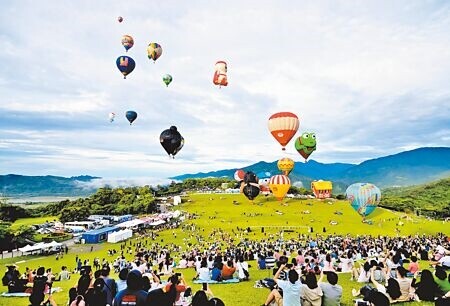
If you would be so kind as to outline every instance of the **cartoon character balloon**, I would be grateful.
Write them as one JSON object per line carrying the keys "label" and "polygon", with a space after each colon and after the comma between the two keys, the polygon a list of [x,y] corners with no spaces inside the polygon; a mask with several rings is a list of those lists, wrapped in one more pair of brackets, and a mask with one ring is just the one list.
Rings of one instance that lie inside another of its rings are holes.
{"label": "cartoon character balloon", "polygon": [[298,116],[290,112],[280,112],[272,115],[269,119],[268,124],[269,130],[273,136],[282,146],[282,150],[285,150],[285,147],[296,133],[299,127],[299,121]]}
{"label": "cartoon character balloon", "polygon": [[134,40],[132,36],[128,35],[123,35],[122,38],[121,42],[126,51],[126,52],[131,48],[132,48],[134,44]]}
{"label": "cartoon character balloon", "polygon": [[121,56],[117,58],[116,63],[117,67],[124,77],[125,80],[126,78],[126,76],[132,72],[134,70],[135,66],[135,62],[131,57],[125,56]]}
{"label": "cartoon character balloon", "polygon": [[239,169],[235,171],[234,175],[234,179],[239,182],[243,181],[244,179],[245,173],[246,172],[241,169]]}
{"label": "cartoon character balloon", "polygon": [[269,182],[269,187],[272,192],[276,198],[281,202],[289,190],[291,186],[291,182],[287,175],[276,175],[272,177],[271,178]]}
{"label": "cartoon character balloon", "polygon": [[120,15],[117,19],[120,24],[123,20],[123,17],[121,16]]}
{"label": "cartoon character balloon", "polygon": [[131,126],[134,121],[135,121],[137,117],[137,113],[134,111],[127,111],[126,114],[125,113],[127,119],[130,123]]}
{"label": "cartoon character balloon", "polygon": [[114,120],[116,115],[114,115],[116,114],[112,112],[110,113],[109,114],[109,121],[112,123]]}
{"label": "cartoon character balloon", "polygon": [[316,137],[314,133],[308,133],[306,132],[296,139],[295,143],[295,147],[299,154],[306,159],[316,150]]}
{"label": "cartoon character balloon", "polygon": [[165,74],[162,79],[164,80],[162,81],[166,84],[167,88],[170,83],[171,83],[173,79],[171,75],[167,74]]}
{"label": "cartoon character balloon", "polygon": [[163,131],[160,135],[160,142],[163,147],[169,156],[173,157],[172,158],[183,148],[184,144],[184,139],[178,131],[176,126],[171,126],[170,128]]}
{"label": "cartoon character balloon", "polygon": [[147,48],[147,50],[148,58],[153,60],[155,62],[162,54],[162,47],[157,43],[150,43]]}
{"label": "cartoon character balloon", "polygon": [[277,163],[278,169],[285,175],[289,175],[292,170],[293,170],[295,163],[292,159],[288,158],[281,158]]}
{"label": "cartoon character balloon", "polygon": [[373,212],[378,205],[381,199],[381,193],[379,188],[372,184],[368,183],[356,183],[349,186],[346,191],[346,196],[350,203],[353,208],[364,218]]}
{"label": "cartoon character balloon", "polygon": [[258,183],[260,187],[260,192],[265,195],[268,195],[270,192],[269,184],[270,180],[270,176],[269,178],[265,177],[267,178],[260,178],[258,182]]}
{"label": "cartoon character balloon", "polygon": [[227,76],[227,63],[224,61],[217,61],[215,65],[215,72],[213,78],[213,83],[216,85],[222,86],[226,86],[228,85]]}

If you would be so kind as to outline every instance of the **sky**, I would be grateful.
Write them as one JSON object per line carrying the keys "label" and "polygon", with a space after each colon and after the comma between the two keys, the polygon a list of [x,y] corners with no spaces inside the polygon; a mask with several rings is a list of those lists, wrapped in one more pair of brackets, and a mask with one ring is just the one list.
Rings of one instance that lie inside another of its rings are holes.
{"label": "sky", "polygon": [[[243,167],[259,161],[273,161],[286,156],[303,163],[303,158],[296,152],[293,139],[285,152],[268,131],[267,122],[271,114],[287,110],[298,115],[300,122],[298,136],[303,132],[316,132],[317,149],[310,158],[323,163],[342,162],[355,163],[424,146],[450,146],[450,3],[446,1],[186,1],[72,1],[64,0],[24,1],[2,1],[0,20],[0,174],[46,175],[75,176],[84,174],[102,177],[127,179],[164,178],[180,174]],[[174,160],[169,158],[159,143],[159,134],[172,125],[176,125],[186,142]],[[219,88],[212,83],[214,65],[219,59],[228,63],[228,86]],[[114,63],[121,54],[131,56],[136,62],[136,69],[124,80]],[[151,42],[158,42],[163,48],[162,56],[155,63],[147,58],[146,47]],[[126,54],[120,39],[125,33],[134,37],[135,45]],[[129,110],[137,111],[139,117],[131,127],[124,114]],[[173,81],[167,88],[161,80],[165,73],[173,75]],[[107,118],[110,112],[116,113],[116,120],[111,124]],[[117,21],[117,16],[123,16],[123,23]]]}

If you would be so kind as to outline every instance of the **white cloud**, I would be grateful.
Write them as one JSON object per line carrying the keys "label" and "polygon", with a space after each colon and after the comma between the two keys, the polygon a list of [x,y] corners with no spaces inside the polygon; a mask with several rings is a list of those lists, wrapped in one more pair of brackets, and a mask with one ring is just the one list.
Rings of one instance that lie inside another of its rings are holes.
{"label": "white cloud", "polygon": [[[394,153],[406,148],[429,145],[448,145],[449,134],[450,5],[446,3],[395,1],[296,3],[289,1],[260,1],[257,6],[250,2],[234,1],[211,4],[195,1],[189,3],[165,2],[149,6],[147,1],[136,1],[126,6],[118,2],[92,2],[88,1],[41,3],[15,1],[3,5],[0,15],[0,37],[5,44],[0,52],[4,72],[0,77],[3,99],[0,105],[0,169],[4,172],[53,173],[64,175],[90,174],[107,177],[168,176],[184,173],[238,167],[261,160],[273,160],[280,157],[280,147],[267,131],[267,118],[275,111],[292,111],[300,115],[300,131],[315,131],[318,136],[318,149],[311,158],[324,162],[359,162],[365,159]],[[159,133],[171,125],[177,125],[187,143],[175,160],[169,160],[158,142]],[[128,53],[137,63],[135,71],[124,81],[115,66],[115,58],[126,53],[120,44],[122,34],[132,34],[136,44]],[[219,59],[227,60],[229,67],[229,87],[218,89],[212,83],[213,65]],[[154,65],[146,56],[146,45],[154,40],[163,46],[163,54]],[[130,109],[138,111],[138,120],[130,128],[123,114]],[[162,84],[161,75],[171,73],[174,79],[168,89]],[[117,114],[116,122],[109,124],[106,117],[111,110]],[[301,160],[291,145],[287,153]],[[123,24],[116,21],[118,14],[124,17]],[[392,140],[385,146],[385,138]]]}

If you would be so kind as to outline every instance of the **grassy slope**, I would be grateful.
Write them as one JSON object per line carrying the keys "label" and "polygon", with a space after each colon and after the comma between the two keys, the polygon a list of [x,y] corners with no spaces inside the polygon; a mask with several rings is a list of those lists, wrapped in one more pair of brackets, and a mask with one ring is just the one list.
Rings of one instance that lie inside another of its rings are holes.
{"label": "grassy slope", "polygon": [[450,204],[450,178],[444,179],[427,184],[422,185],[398,188],[390,188],[383,190],[383,193],[381,203],[388,207],[397,202],[402,203],[407,203],[416,208],[428,210],[441,210]]}
{"label": "grassy slope", "polygon": [[[184,204],[178,208],[201,214],[201,218],[189,222],[197,224],[206,241],[211,242],[210,232],[212,228],[221,228],[228,232],[237,227],[258,226],[247,237],[254,239],[266,238],[270,234],[277,235],[278,229],[267,228],[268,225],[290,226],[314,226],[314,233],[321,232],[324,225],[327,229],[327,233],[346,234],[344,233],[360,234],[364,233],[394,235],[400,214],[381,209],[373,213],[370,217],[374,221],[374,225],[361,224],[361,218],[344,202],[337,202],[331,205],[317,200],[288,200],[288,206],[282,206],[271,198],[258,197],[254,204],[249,203],[243,195],[191,195],[192,202]],[[265,289],[257,289],[253,288],[254,281],[268,276],[268,271],[257,271],[255,262],[250,262],[251,281],[237,284],[212,286],[213,292],[224,300],[227,306],[240,306],[259,305],[263,303],[269,291]],[[66,265],[73,269],[75,264],[75,255],[78,254],[83,260],[87,258],[92,262],[95,257],[113,259],[107,255],[107,250],[114,248],[119,249],[119,245],[106,244],[94,245],[94,251],[90,252],[90,245],[79,245],[69,251],[68,255],[58,261],[51,257],[42,258],[31,257],[2,260],[0,264],[4,264],[17,261],[22,272],[27,266],[35,268],[39,266],[52,267],[54,271],[59,271],[62,265]],[[450,226],[444,226],[442,222],[430,221],[412,216],[414,221],[408,221],[401,228],[401,235],[420,233],[433,233],[444,230],[450,236]],[[184,246],[189,242],[195,243],[190,232],[184,232],[180,229],[176,229],[174,238],[172,231],[161,232],[158,242],[180,244]],[[357,283],[349,281],[349,274],[340,274],[339,282],[344,288],[344,305],[352,305],[351,288],[360,288]],[[54,287],[63,287],[63,292],[54,295],[59,305],[65,305],[69,288],[74,284],[78,277],[74,280],[55,284]],[[27,305],[27,298],[0,298],[0,305],[8,305],[23,306]],[[285,233],[284,237],[288,238],[292,235],[296,236],[300,233],[307,233],[307,228],[298,228],[295,233]],[[182,271],[189,283],[194,275],[194,270]],[[243,213],[261,213],[263,216],[251,217],[243,216]],[[327,225],[330,219],[336,220],[340,223],[335,226]],[[343,211],[343,216],[333,214],[335,210]],[[409,303],[406,305],[432,305],[424,303]],[[260,226],[265,226],[265,235],[260,232]],[[239,201],[241,205],[232,205],[233,200]],[[312,214],[300,214],[305,210],[309,210]],[[200,289],[201,285],[193,285],[194,290]],[[284,212],[283,216],[276,214],[276,210]],[[427,263],[422,263],[422,267],[426,267]],[[312,207],[306,204],[312,202]],[[133,243],[139,240],[133,239]]]}

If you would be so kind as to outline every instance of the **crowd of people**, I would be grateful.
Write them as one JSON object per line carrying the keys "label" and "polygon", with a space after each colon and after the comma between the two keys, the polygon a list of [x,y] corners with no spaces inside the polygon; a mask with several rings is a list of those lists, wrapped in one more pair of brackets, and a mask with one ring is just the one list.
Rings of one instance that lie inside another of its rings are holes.
{"label": "crowd of people", "polygon": [[[249,261],[255,261],[255,268],[273,270],[272,276],[255,282],[255,288],[268,287],[269,292],[263,305],[318,305],[329,306],[340,305],[343,293],[338,278],[349,277],[356,285],[352,292],[356,305],[387,305],[400,301],[434,301],[447,304],[450,300],[450,278],[445,270],[450,268],[450,248],[446,235],[397,237],[377,236],[351,236],[299,234],[296,238],[283,239],[283,235],[269,235],[258,241],[247,238],[239,239],[243,232],[250,230],[237,228],[230,233],[214,228],[209,234],[191,224],[182,224],[183,228],[191,233],[191,239],[181,245],[159,242],[157,233],[144,234],[122,243],[119,250],[109,250],[107,258],[96,258],[92,259],[76,256],[74,269],[63,268],[55,275],[48,269],[27,270],[22,276],[14,267],[9,267],[3,283],[15,290],[22,290],[26,283],[34,283],[30,301],[33,306],[42,305],[46,292],[51,292],[53,282],[79,278],[69,294],[69,306],[138,305],[224,305],[221,300],[214,297],[208,285],[194,294],[183,274],[177,272],[183,269],[195,269],[195,282],[226,281],[230,279],[248,281],[250,277]],[[110,276],[111,270],[119,275],[114,279]],[[53,297],[49,296],[47,303],[53,305]]]}

